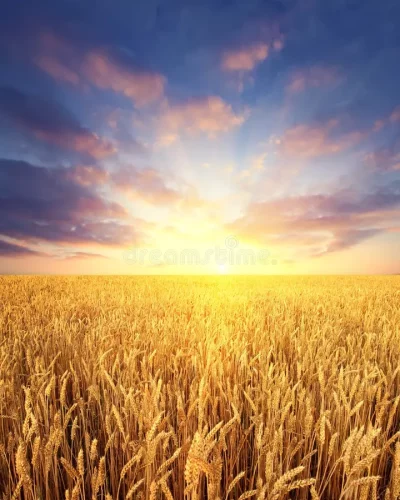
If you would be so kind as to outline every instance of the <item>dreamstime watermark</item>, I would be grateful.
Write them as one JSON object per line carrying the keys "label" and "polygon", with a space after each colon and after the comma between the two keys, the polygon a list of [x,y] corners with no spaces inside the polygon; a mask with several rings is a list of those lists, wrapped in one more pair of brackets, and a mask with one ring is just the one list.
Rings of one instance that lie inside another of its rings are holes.
{"label": "dreamstime watermark", "polygon": [[233,236],[230,236],[225,239],[223,246],[216,245],[215,247],[202,250],[192,248],[178,249],[169,248],[165,250],[158,248],[133,248],[124,252],[123,259],[126,263],[134,265],[147,265],[151,266],[176,265],[189,265],[208,266],[214,264],[219,267],[225,266],[258,265],[276,265],[279,261],[266,249],[241,248],[237,239]]}

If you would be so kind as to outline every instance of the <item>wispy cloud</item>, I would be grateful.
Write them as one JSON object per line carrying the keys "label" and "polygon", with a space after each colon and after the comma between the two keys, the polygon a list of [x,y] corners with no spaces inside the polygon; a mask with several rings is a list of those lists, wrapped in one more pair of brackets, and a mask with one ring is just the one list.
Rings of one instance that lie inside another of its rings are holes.
{"label": "wispy cloud", "polygon": [[66,177],[81,186],[94,187],[108,186],[112,190],[124,195],[129,199],[145,203],[154,206],[164,206],[169,208],[178,207],[190,210],[195,208],[207,206],[207,202],[200,197],[194,186],[188,184],[171,173],[167,174],[152,167],[145,167],[139,168],[133,165],[127,165],[108,171],[98,165],[80,165],[65,170]]}
{"label": "wispy cloud", "polygon": [[89,84],[98,88],[122,94],[134,102],[137,107],[142,107],[150,104],[160,99],[164,93],[166,81],[165,77],[159,73],[136,67],[124,57],[120,57],[108,50],[99,48],[95,49],[78,48],[75,44],[50,33],[43,33],[40,38],[39,51],[34,58],[36,65],[55,79],[74,85]]}
{"label": "wispy cloud", "polygon": [[395,123],[400,122],[400,106],[397,106],[392,112],[389,118],[392,123]]}
{"label": "wispy cloud", "polygon": [[32,94],[26,94],[16,89],[9,87],[1,87],[0,92],[0,115],[6,116],[15,126],[27,131],[40,140],[57,146],[61,148],[89,155],[94,158],[103,158],[114,153],[116,149],[111,142],[106,139],[100,137],[78,123],[75,117],[62,106],[51,99],[44,99]]}
{"label": "wispy cloud", "polygon": [[111,180],[114,186],[132,198],[142,200],[157,205],[164,205],[172,204],[181,199],[180,193],[175,189],[167,185],[167,179],[158,171],[152,168],[147,168],[139,169],[133,166],[127,166],[118,170],[112,175]]}
{"label": "wispy cloud", "polygon": [[335,133],[340,121],[334,119],[320,125],[313,125],[303,124],[287,129],[280,138],[275,139],[275,144],[279,153],[284,156],[298,158],[304,160],[337,153],[353,146],[357,144],[368,135],[369,131],[357,130],[347,133],[341,134]]}
{"label": "wispy cloud", "polygon": [[260,43],[249,46],[227,51],[223,54],[222,61],[222,68],[226,71],[250,71],[267,58],[270,50],[269,45],[265,43]]}
{"label": "wispy cloud", "polygon": [[355,189],[345,189],[329,194],[315,194],[293,197],[285,197],[273,200],[251,204],[244,215],[229,226],[229,229],[244,238],[248,238],[284,248],[294,254],[305,251],[310,256],[320,255],[349,248],[380,233],[390,232],[397,227],[396,221],[400,204],[400,183],[397,181],[366,192],[360,192]]}
{"label": "wispy cloud", "polygon": [[0,238],[0,257],[22,257],[29,256],[40,255],[40,253],[36,251],[25,246],[8,242]]}
{"label": "wispy cloud", "polygon": [[317,66],[312,66],[312,67],[295,70],[290,77],[286,89],[289,93],[294,94],[300,93],[307,89],[310,89],[329,86],[340,81],[341,77],[339,70],[335,67]]}
{"label": "wispy cloud", "polygon": [[166,103],[160,117],[161,139],[167,137],[173,139],[183,134],[195,135],[201,133],[206,134],[208,137],[213,138],[222,133],[230,130],[243,124],[246,118],[245,114],[236,114],[233,110],[231,105],[218,96],[201,97],[193,98],[181,103],[174,104]]}
{"label": "wispy cloud", "polygon": [[381,130],[386,126],[389,125],[397,124],[396,123],[400,122],[400,106],[397,106],[392,110],[390,114],[386,116],[375,121],[373,129],[376,133],[377,132]]}
{"label": "wispy cloud", "polygon": [[164,92],[164,88],[166,80],[162,75],[148,71],[130,69],[113,59],[106,51],[97,51],[86,54],[83,62],[82,73],[90,83],[102,89],[108,89],[123,94],[132,100],[139,107],[147,105],[161,98]]}
{"label": "wispy cloud", "polygon": [[380,148],[375,151],[366,154],[364,158],[367,165],[377,170],[384,171],[400,171],[400,149],[394,146],[390,148]]}

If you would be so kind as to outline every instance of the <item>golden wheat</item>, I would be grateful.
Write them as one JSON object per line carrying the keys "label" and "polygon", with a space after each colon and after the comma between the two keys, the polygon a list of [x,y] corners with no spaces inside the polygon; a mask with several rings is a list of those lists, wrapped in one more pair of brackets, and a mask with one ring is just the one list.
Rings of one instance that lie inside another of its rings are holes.
{"label": "golden wheat", "polygon": [[339,500],[399,499],[400,491],[400,277],[7,277],[0,278],[0,500],[75,500],[82,499],[201,500],[288,499]]}

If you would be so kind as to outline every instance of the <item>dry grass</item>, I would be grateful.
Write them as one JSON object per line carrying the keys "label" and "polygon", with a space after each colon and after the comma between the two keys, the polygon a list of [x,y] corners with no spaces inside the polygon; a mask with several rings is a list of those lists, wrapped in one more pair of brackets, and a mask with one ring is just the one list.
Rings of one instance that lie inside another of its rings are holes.
{"label": "dry grass", "polygon": [[66,499],[247,499],[400,499],[400,277],[255,278],[235,277],[208,278],[42,277],[0,278],[0,499]]}

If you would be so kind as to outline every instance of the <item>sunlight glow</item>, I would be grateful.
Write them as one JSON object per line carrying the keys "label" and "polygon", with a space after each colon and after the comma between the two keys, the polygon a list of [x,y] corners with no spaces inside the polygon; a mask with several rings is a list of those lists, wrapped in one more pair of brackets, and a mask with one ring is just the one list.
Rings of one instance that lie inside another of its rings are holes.
{"label": "sunlight glow", "polygon": [[218,272],[220,275],[225,274],[229,273],[228,272],[227,265],[225,264],[220,264],[218,267]]}

